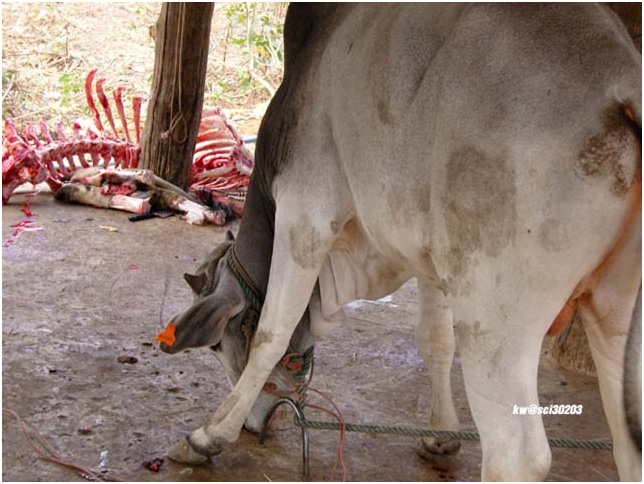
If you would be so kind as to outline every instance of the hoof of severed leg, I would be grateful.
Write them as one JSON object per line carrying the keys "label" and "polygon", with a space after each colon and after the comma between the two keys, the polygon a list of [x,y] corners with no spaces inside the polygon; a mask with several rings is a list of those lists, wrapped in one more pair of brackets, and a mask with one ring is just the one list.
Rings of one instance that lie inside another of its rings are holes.
{"label": "hoof of severed leg", "polygon": [[461,443],[458,439],[426,437],[422,437],[418,439],[417,446],[417,452],[420,457],[427,460],[432,460],[437,457],[448,457],[457,454],[461,447]]}
{"label": "hoof of severed leg", "polygon": [[180,463],[192,465],[198,465],[203,464],[209,461],[209,457],[199,453],[194,450],[188,441],[187,437],[184,437],[172,446],[168,452],[168,457],[172,460]]}

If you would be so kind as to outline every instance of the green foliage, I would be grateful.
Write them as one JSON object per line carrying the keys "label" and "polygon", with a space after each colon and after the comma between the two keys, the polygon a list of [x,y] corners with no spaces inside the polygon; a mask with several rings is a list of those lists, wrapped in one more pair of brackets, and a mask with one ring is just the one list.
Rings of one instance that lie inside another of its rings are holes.
{"label": "green foliage", "polygon": [[2,85],[3,89],[8,88],[12,80],[15,75],[15,71],[10,69],[4,69],[3,67],[2,72]]}
{"label": "green foliage", "polygon": [[79,94],[83,92],[84,86],[82,75],[78,72],[68,72],[61,75],[59,79],[61,97],[60,102],[60,107],[63,112],[67,111],[76,107],[77,102],[76,101]]}
{"label": "green foliage", "polygon": [[283,23],[287,3],[234,2],[224,5],[224,12],[227,23],[227,52],[233,52],[237,61],[232,67],[236,70],[234,81],[212,83],[209,91],[218,98],[231,96],[248,95],[256,91],[261,92],[263,98],[272,96],[281,81],[283,66]]}

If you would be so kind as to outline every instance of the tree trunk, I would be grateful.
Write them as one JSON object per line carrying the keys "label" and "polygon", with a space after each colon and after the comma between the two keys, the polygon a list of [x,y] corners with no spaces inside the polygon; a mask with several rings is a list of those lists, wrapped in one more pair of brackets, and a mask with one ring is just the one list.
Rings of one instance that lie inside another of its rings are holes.
{"label": "tree trunk", "polygon": [[149,169],[162,178],[182,188],[187,189],[202,108],[210,34],[214,4],[189,2],[176,3],[166,2],[162,7],[156,30],[155,63],[152,86],[146,121],[141,143],[141,167]]}

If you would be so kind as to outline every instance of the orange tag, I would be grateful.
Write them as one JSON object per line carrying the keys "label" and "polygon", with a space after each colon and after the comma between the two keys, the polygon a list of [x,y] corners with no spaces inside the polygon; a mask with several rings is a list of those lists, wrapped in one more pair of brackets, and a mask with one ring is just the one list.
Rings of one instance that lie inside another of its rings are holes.
{"label": "orange tag", "polygon": [[168,324],[167,328],[156,337],[156,341],[163,343],[169,346],[173,346],[176,340],[175,334],[176,326],[173,324]]}

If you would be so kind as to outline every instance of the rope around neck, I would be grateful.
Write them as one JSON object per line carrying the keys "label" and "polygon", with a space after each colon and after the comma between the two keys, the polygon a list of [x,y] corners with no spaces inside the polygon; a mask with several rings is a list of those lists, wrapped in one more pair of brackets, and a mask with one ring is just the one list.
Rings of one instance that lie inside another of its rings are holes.
{"label": "rope around neck", "polygon": [[250,308],[256,311],[258,315],[260,314],[263,306],[263,298],[251,278],[241,265],[237,256],[235,244],[233,243],[228,250],[225,257],[229,267],[238,281],[246,297]]}

